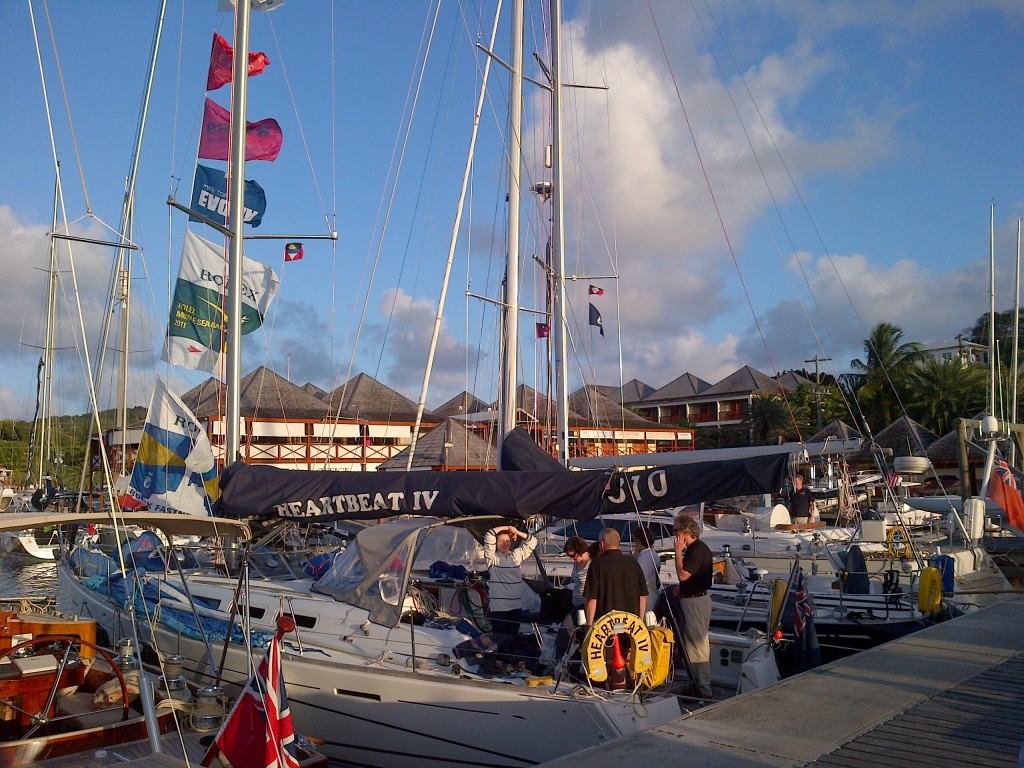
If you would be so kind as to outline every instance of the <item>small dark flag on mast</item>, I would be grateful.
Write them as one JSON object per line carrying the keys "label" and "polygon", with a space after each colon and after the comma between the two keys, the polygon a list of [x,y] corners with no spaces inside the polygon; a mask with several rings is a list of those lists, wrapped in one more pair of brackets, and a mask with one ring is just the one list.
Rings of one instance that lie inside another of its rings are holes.
{"label": "small dark flag on mast", "polygon": [[285,262],[301,260],[303,258],[304,252],[302,243],[288,243],[285,247],[285,251],[284,258]]}
{"label": "small dark flag on mast", "polygon": [[602,336],[605,336],[604,332],[601,314],[595,306],[591,303],[589,306],[589,325],[598,327]]}
{"label": "small dark flag on mast", "polygon": [[604,295],[604,289],[590,284],[589,289],[589,295],[595,295],[599,296]]}
{"label": "small dark flag on mast", "polygon": [[540,339],[541,338],[548,338],[550,335],[550,325],[546,323],[536,323],[536,337]]}

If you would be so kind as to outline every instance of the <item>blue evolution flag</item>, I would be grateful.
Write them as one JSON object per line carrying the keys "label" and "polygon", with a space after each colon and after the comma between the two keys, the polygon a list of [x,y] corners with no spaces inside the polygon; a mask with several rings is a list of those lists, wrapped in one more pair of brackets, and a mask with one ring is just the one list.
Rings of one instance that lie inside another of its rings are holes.
{"label": "blue evolution flag", "polygon": [[[197,164],[191,202],[191,209],[222,225],[226,225],[228,213],[228,202],[226,172]],[[260,225],[267,206],[264,189],[255,181],[248,179],[245,183],[244,206],[244,222],[255,228]],[[200,221],[195,217],[190,215],[190,221]]]}
{"label": "blue evolution flag", "polygon": [[220,495],[217,464],[209,438],[188,407],[158,377],[126,494],[119,501],[126,510],[147,507],[153,511],[205,515],[211,514],[211,505]]}
{"label": "blue evolution flag", "polygon": [[589,305],[589,325],[598,327],[602,336],[605,336],[604,332],[601,314],[591,302]]}

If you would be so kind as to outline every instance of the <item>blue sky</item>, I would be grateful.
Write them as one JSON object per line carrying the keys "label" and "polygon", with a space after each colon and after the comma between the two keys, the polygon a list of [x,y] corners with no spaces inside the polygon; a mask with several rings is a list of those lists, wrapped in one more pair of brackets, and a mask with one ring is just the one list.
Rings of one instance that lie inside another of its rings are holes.
{"label": "blue sky", "polygon": [[[997,308],[1011,307],[1017,219],[1024,214],[1021,126],[1024,121],[1024,7],[1014,2],[650,2],[566,2],[564,79],[597,87],[566,94],[567,273],[582,277],[569,284],[572,383],[615,383],[637,377],[658,388],[686,371],[713,383],[745,363],[766,372],[804,366],[815,354],[833,359],[822,370],[844,372],[874,324],[891,321],[920,343],[951,339],[987,310],[988,207],[996,203]],[[421,89],[413,99],[434,2],[292,2],[253,19],[252,49],[267,52],[272,66],[249,83],[250,121],[275,116],[286,136],[278,161],[249,163],[246,175],[266,188],[269,209],[258,234],[318,235],[337,228],[339,244],[308,240],[303,262],[284,264],[280,242],[249,241],[247,255],[274,266],[283,284],[263,332],[246,337],[244,371],[265,363],[295,381],[331,389],[361,370],[417,398],[465,159],[482,58],[473,43],[488,36],[494,4],[444,3],[437,16]],[[59,78],[44,7],[33,1],[67,212],[76,232],[107,240],[118,223],[157,9],[156,1],[88,4],[51,0],[47,9],[64,79]],[[169,194],[188,200],[212,32],[231,38],[231,14],[217,12],[215,0],[171,0],[138,175],[135,240],[143,250],[134,262],[130,401],[145,404],[156,372],[180,391],[205,377],[157,360],[186,222],[164,204]],[[53,196],[53,160],[28,7],[22,2],[0,4],[0,42],[7,62],[0,83],[12,112],[0,174],[0,307],[0,418],[23,418],[31,411],[46,289],[47,239]],[[483,116],[470,199],[458,245],[428,406],[466,389],[493,400],[498,341],[494,307],[464,294],[499,296],[507,176],[502,159],[508,75],[496,67]],[[96,346],[114,251],[75,245],[75,272],[62,260],[61,346],[71,348],[69,295],[78,293],[92,346]],[[533,197],[523,204],[522,306],[543,310],[542,273],[531,256],[542,253],[548,209]],[[535,87],[526,94],[525,181],[549,179],[541,163],[549,113],[545,94]],[[66,348],[54,369],[59,411],[83,413],[80,354]],[[543,389],[545,348],[532,337],[536,315],[523,312],[523,380]],[[530,7],[526,74],[541,79],[532,52],[547,56],[538,7]],[[586,325],[590,300],[603,312],[605,338]],[[507,60],[509,39],[506,8],[496,48]],[[606,288],[603,297],[587,296],[591,282]],[[82,176],[95,219],[87,220]],[[227,105],[227,87],[210,96]]]}

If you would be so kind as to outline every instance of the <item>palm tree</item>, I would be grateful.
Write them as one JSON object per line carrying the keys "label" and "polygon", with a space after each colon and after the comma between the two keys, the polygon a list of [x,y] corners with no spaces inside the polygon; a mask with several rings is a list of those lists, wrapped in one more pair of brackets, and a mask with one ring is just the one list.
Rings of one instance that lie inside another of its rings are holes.
{"label": "palm tree", "polygon": [[987,393],[987,376],[984,368],[976,365],[965,365],[958,359],[944,360],[929,357],[920,363],[912,375],[913,388],[908,404],[914,419],[937,434],[945,434],[955,428],[956,420],[961,417],[970,418],[985,408]]}
{"label": "palm tree", "polygon": [[864,340],[865,360],[857,359],[851,361],[851,368],[862,377],[860,386],[856,393],[868,422],[876,427],[884,427],[891,423],[897,415],[912,375],[924,354],[916,342],[903,342],[903,330],[890,323],[880,323],[873,328],[868,339]]}
{"label": "palm tree", "polygon": [[747,414],[744,420],[744,426],[749,429],[752,445],[767,445],[790,432],[790,419],[787,407],[780,396],[765,392],[757,392],[752,395]]}

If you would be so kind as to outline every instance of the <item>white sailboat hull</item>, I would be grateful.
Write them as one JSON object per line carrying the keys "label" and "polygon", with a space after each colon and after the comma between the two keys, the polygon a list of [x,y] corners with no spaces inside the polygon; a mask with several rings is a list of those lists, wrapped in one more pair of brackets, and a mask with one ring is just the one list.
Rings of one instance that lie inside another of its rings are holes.
{"label": "white sailboat hull", "polygon": [[[368,766],[436,768],[455,765],[516,766],[539,763],[670,721],[682,713],[676,696],[652,696],[642,703],[626,693],[593,695],[586,687],[567,681],[555,686],[528,687],[524,681],[491,680],[459,675],[438,665],[429,632],[417,626],[417,671],[403,654],[410,641],[410,626],[400,625],[389,632],[388,651],[373,651],[375,638],[328,634],[330,628],[343,632],[355,626],[350,615],[360,610],[319,596],[294,592],[277,584],[266,593],[253,589],[250,602],[255,607],[265,598],[273,601],[271,619],[281,599],[290,603],[299,615],[309,610],[313,602],[336,616],[320,615],[326,631],[286,637],[282,650],[283,669],[297,729],[325,741],[322,750],[330,759]],[[127,625],[125,612],[84,586],[63,563],[60,568],[58,600],[61,610],[95,617],[115,642]],[[179,653],[186,658],[186,674],[209,685],[209,655],[203,643],[161,627],[152,630],[140,627],[143,642],[158,646],[162,653]],[[248,678],[249,664],[244,647],[230,645],[224,665],[224,683],[237,683]],[[193,595],[212,595],[211,581],[190,580]],[[214,656],[219,662],[222,644],[214,644]],[[369,624],[368,633],[387,629]]]}

